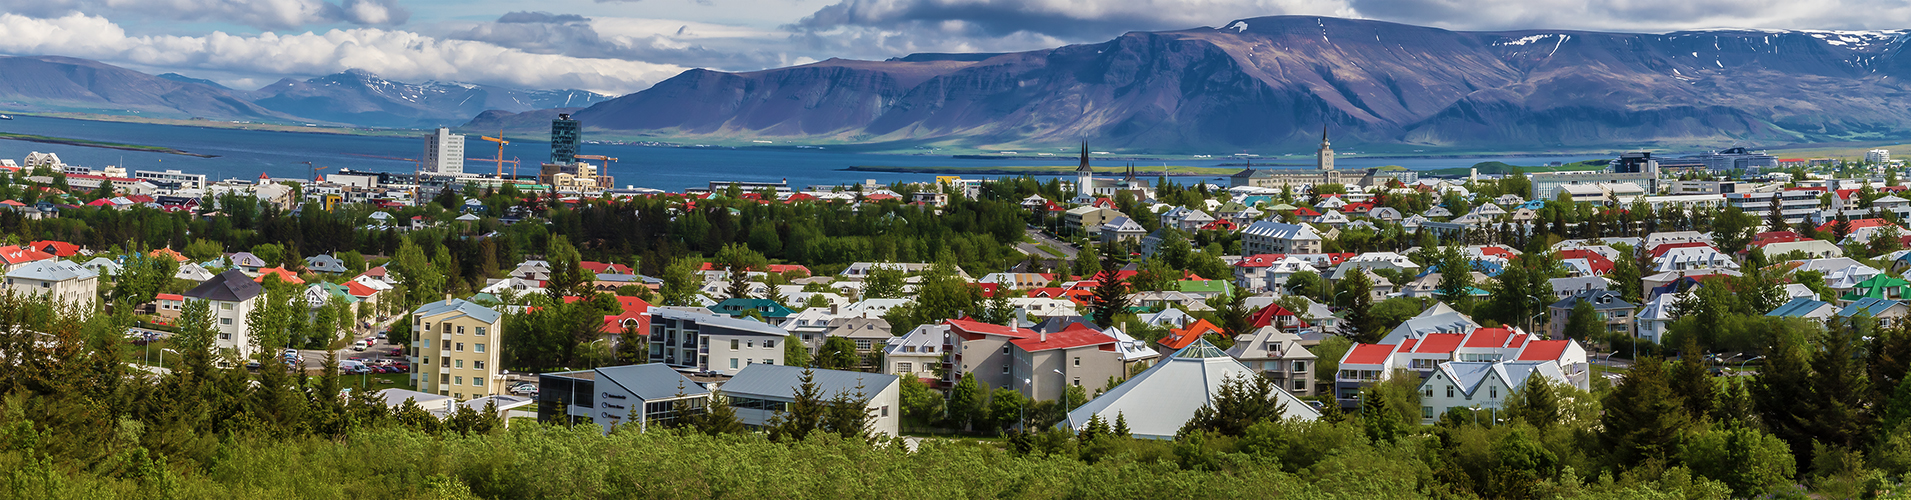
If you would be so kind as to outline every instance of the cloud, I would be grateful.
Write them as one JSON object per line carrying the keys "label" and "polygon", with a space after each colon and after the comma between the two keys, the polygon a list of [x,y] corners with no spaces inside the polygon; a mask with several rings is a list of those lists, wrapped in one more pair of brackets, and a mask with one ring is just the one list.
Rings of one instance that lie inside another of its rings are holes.
{"label": "cloud", "polygon": [[814,60],[787,52],[788,33],[731,26],[659,19],[608,18],[569,20],[570,16],[533,12],[517,12],[503,16],[498,22],[477,24],[443,33],[444,38],[475,41],[541,54],[559,54],[574,57],[616,59],[735,71],[747,71],[807,62]]}
{"label": "cloud", "polygon": [[589,18],[573,14],[555,14],[544,12],[517,11],[505,14],[498,19],[496,23],[533,23],[542,24],[555,23],[559,24],[566,23],[581,23],[590,22]]}
{"label": "cloud", "polygon": [[0,11],[33,17],[50,18],[79,13],[94,15],[126,14],[149,18],[188,21],[230,22],[264,29],[286,29],[315,24],[347,23],[361,25],[385,26],[400,25],[408,20],[409,12],[396,4],[396,0],[342,0],[341,4],[322,0],[0,0]]}
{"label": "cloud", "polygon": [[1347,14],[1345,4],[1336,1],[1320,2],[1301,0],[1137,0],[1098,2],[1082,2],[1074,0],[841,0],[797,21],[790,27],[807,32],[826,32],[842,28],[870,28],[893,32],[926,31],[944,36],[999,37],[1027,34],[1070,39],[1104,38],[1128,31],[1181,29],[1222,23],[1235,18],[1285,14]]}
{"label": "cloud", "polygon": [[119,26],[103,17],[75,14],[45,20],[8,13],[0,15],[0,52],[31,55],[62,55],[157,68],[202,70],[224,74],[286,76],[314,76],[358,68],[400,81],[447,80],[530,88],[579,88],[613,94],[634,92],[683,71],[681,66],[626,60],[590,58],[534,53],[478,41],[441,39],[412,32],[371,28],[335,29],[323,33],[238,35],[216,32],[201,36],[130,36]]}

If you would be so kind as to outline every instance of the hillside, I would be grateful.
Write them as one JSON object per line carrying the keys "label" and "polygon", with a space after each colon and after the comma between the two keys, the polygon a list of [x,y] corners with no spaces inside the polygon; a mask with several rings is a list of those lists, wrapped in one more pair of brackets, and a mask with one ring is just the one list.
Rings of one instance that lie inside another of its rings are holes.
{"label": "hillside", "polygon": [[[938,144],[991,148],[1068,143],[1088,138],[1100,147],[1157,152],[1208,152],[1254,148],[1306,148],[1326,126],[1339,146],[1361,146],[1365,151],[1666,146],[1769,145],[1833,141],[1882,140],[1911,132],[1911,110],[1900,105],[1911,64],[1904,47],[1907,32],[1717,31],[1639,34],[1562,31],[1463,32],[1364,20],[1285,16],[1239,20],[1217,28],[1129,33],[1103,43],[970,57],[932,54],[877,61],[829,60],[807,65],[744,73],[691,70],[642,91],[588,107],[575,113],[589,127],[608,134],[735,140],[754,138],[893,145]],[[513,122],[508,117],[490,116],[492,123]],[[538,120],[516,120],[533,130]]]}

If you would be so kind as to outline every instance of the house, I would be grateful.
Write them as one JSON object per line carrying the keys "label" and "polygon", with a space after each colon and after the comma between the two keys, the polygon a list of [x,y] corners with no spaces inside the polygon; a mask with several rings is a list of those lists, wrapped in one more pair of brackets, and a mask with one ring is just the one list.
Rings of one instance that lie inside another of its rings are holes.
{"label": "house", "polygon": [[[1211,344],[1198,341],[1161,360],[1151,367],[1069,413],[1061,425],[1072,431],[1084,429],[1093,418],[1110,423],[1125,421],[1134,438],[1171,440],[1199,408],[1212,404],[1223,383],[1229,380],[1245,380],[1257,376],[1258,371],[1229,356]],[[1275,392],[1281,400],[1283,409],[1281,417],[1309,421],[1319,418],[1319,412],[1283,389]]]}
{"label": "house", "polygon": [[447,299],[422,305],[410,313],[417,370],[413,374],[415,386],[419,391],[451,396],[458,400],[475,399],[505,393],[506,388],[500,365],[503,314],[495,310],[463,299]]}
{"label": "house", "polygon": [[1289,224],[1267,221],[1259,221],[1251,224],[1241,230],[1240,234],[1243,254],[1320,253],[1322,246],[1322,238],[1312,228],[1305,225]]}
{"label": "house", "polygon": [[1674,314],[1678,296],[1674,294],[1662,294],[1651,299],[1635,315],[1635,322],[1634,331],[1637,338],[1657,343],[1661,342],[1665,334],[1669,332],[1669,326],[1676,319]]}
{"label": "house", "polygon": [[815,354],[827,338],[838,337],[846,338],[853,342],[857,354],[862,357],[866,365],[875,361],[875,357],[870,355],[885,348],[889,339],[893,338],[890,324],[882,318],[871,318],[852,317],[831,319],[816,345],[812,346],[811,352]]}
{"label": "house", "polygon": [[1092,233],[1098,232],[1103,225],[1117,217],[1124,217],[1123,213],[1107,208],[1103,208],[1090,205],[1070,209],[1063,213],[1063,225],[1071,234],[1085,236],[1096,236]]}
{"label": "house", "polygon": [[1398,344],[1403,340],[1418,339],[1430,334],[1439,333],[1464,333],[1469,332],[1482,326],[1469,317],[1453,309],[1442,302],[1436,302],[1433,306],[1397,326],[1378,343],[1383,344]]}
{"label": "house", "polygon": [[260,269],[268,265],[264,260],[248,252],[239,252],[230,255],[228,261],[231,266],[239,268],[249,272],[256,272]]}
{"label": "house", "polygon": [[1565,299],[1575,293],[1590,290],[1607,290],[1611,285],[1611,280],[1596,276],[1557,278],[1548,279],[1555,296],[1555,300]]}
{"label": "house", "polygon": [[[1592,305],[1594,312],[1603,326],[1602,330],[1607,333],[1631,336],[1635,335],[1633,314],[1638,307],[1624,300],[1619,293],[1608,290],[1583,290],[1548,306],[1549,319],[1548,328],[1552,338],[1567,338],[1565,330],[1573,310],[1579,302],[1586,302]],[[1597,339],[1578,339],[1586,342]]]}
{"label": "house", "polygon": [[1164,354],[1174,353],[1194,344],[1207,334],[1214,334],[1219,335],[1223,333],[1222,329],[1204,319],[1200,319],[1183,328],[1171,329],[1168,334],[1158,341],[1157,349]]}
{"label": "house", "polygon": [[212,278],[215,274],[196,263],[185,263],[180,265],[173,278],[198,282],[203,282]]}
{"label": "house", "polygon": [[1082,387],[1085,393],[1092,394],[1105,390],[1107,380],[1127,376],[1123,355],[1117,349],[1118,339],[1084,323],[1073,323],[1055,333],[1042,330],[1031,336],[1010,340],[1013,363],[1010,379],[1023,381],[1015,388],[1034,400],[1059,400],[1069,386]]}
{"label": "house", "polygon": [[[1831,303],[1804,297],[1794,297],[1790,301],[1767,313],[1767,317],[1784,317],[1808,319],[1822,324],[1838,314],[1840,309]],[[1671,297],[1670,293],[1660,297]]]}
{"label": "house", "polygon": [[232,269],[208,279],[183,294],[187,299],[208,301],[215,321],[214,331],[218,333],[213,343],[214,348],[230,350],[243,358],[249,357],[260,347],[276,349],[281,346],[254,346],[247,322],[248,315],[256,305],[256,298],[263,293],[263,287],[240,270]]}
{"label": "house", "polygon": [[288,270],[283,267],[272,267],[270,268],[262,268],[257,271],[256,281],[263,283],[270,278],[275,278],[285,283],[297,285],[306,283],[297,274]]}
{"label": "house", "polygon": [[538,420],[543,423],[560,424],[594,423],[600,426],[607,435],[618,425],[634,423],[641,432],[653,425],[666,426],[675,418],[703,413],[712,392],[671,367],[661,363],[598,368],[590,370],[540,374],[538,378]]}
{"label": "house", "polygon": [[81,264],[81,266],[98,274],[109,279],[120,275],[123,271],[123,266],[113,260],[102,257],[97,257]]}
{"label": "house", "polygon": [[54,255],[27,247],[10,245],[0,247],[0,272],[11,271],[31,262],[55,259]]}
{"label": "house", "polygon": [[869,420],[866,429],[872,435],[894,437],[900,434],[900,379],[894,375],[761,364],[747,366],[717,388],[747,428],[762,429],[775,416],[785,412],[804,382],[803,377],[807,374],[822,398],[827,399],[839,394],[866,397]]}
{"label": "house", "polygon": [[344,261],[336,256],[320,254],[304,259],[306,268],[310,271],[319,273],[340,274],[352,271],[347,268]]}
{"label": "house", "polygon": [[1130,218],[1123,216],[1117,216],[1099,226],[1100,239],[1103,244],[1118,242],[1139,242],[1143,236],[1147,236],[1147,231]]}
{"label": "house", "polygon": [[1852,302],[1845,306],[1836,313],[1836,317],[1849,318],[1863,316],[1875,319],[1881,327],[1891,327],[1904,319],[1911,310],[1911,306],[1904,301],[1865,297]]}
{"label": "house", "polygon": [[1225,352],[1249,367],[1259,369],[1262,375],[1270,378],[1290,393],[1300,397],[1311,396],[1314,383],[1314,365],[1317,357],[1301,345],[1300,336],[1277,327],[1266,326],[1234,339],[1235,343]]}
{"label": "house", "polygon": [[157,316],[168,322],[176,320],[179,316],[183,309],[184,301],[184,296],[179,294],[160,293],[156,294],[151,313]]}
{"label": "house", "polygon": [[[919,326],[903,336],[886,339],[882,359],[884,365],[878,372],[900,376],[917,376],[921,378],[935,374],[938,368],[950,365],[957,339],[951,332],[951,327],[946,323]],[[946,386],[953,382],[949,380],[931,380],[931,385]]]}
{"label": "house", "polygon": [[715,313],[728,315],[734,317],[743,317],[750,311],[754,311],[763,321],[778,323],[795,313],[790,308],[769,299],[743,298],[731,298],[719,302],[707,308]]}
{"label": "house", "polygon": [[71,261],[57,260],[39,260],[26,263],[5,272],[5,289],[9,293],[17,296],[48,300],[58,307],[65,307],[82,317],[90,316],[97,304],[99,274]]}
{"label": "house", "polygon": [[1552,383],[1571,386],[1571,382],[1556,361],[1521,361],[1468,362],[1456,361],[1440,363],[1437,371],[1423,380],[1419,387],[1421,394],[1421,423],[1431,425],[1447,412],[1455,410],[1485,410],[1488,418],[1496,418],[1505,405],[1505,399],[1523,388],[1533,375]]}
{"label": "house", "polygon": [[1732,257],[1708,245],[1691,246],[1655,249],[1653,272],[1682,271],[1704,269],[1723,269],[1736,270],[1740,267]]}
{"label": "house", "polygon": [[746,366],[754,364],[778,364],[784,353],[781,343],[789,333],[773,325],[701,311],[659,307],[650,309],[651,327],[649,343],[650,359],[675,367],[733,375]]}

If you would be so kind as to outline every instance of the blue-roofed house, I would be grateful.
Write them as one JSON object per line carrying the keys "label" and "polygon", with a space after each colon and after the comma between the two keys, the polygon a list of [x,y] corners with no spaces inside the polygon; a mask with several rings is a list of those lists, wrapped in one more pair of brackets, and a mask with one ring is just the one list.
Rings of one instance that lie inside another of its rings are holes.
{"label": "blue-roofed house", "polygon": [[729,298],[709,307],[712,312],[733,317],[742,317],[749,311],[755,311],[765,321],[771,323],[778,323],[796,312],[773,300],[753,298]]}
{"label": "blue-roofed house", "polygon": [[1837,317],[1846,318],[1866,316],[1876,319],[1880,326],[1892,326],[1911,312],[1911,307],[1902,301],[1867,297],[1863,297],[1847,305],[1836,314]]}
{"label": "blue-roofed house", "polygon": [[1822,323],[1840,312],[1839,308],[1831,303],[1803,297],[1796,297],[1768,313],[1765,316],[1774,317],[1803,318]]}
{"label": "blue-roofed house", "polygon": [[669,421],[682,416],[703,412],[711,393],[706,387],[682,375],[679,371],[661,363],[596,368],[592,370],[541,374],[538,378],[538,420],[545,423],[597,423],[607,434],[617,425],[637,424],[640,431],[652,425],[664,425]]}

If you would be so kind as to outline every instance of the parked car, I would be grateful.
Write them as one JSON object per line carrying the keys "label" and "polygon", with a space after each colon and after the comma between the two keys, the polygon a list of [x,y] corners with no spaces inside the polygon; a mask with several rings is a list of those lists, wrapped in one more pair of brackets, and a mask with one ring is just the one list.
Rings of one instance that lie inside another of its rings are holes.
{"label": "parked car", "polygon": [[361,352],[365,351],[369,347],[367,343],[363,340],[359,340],[354,342],[351,346],[352,350]]}

